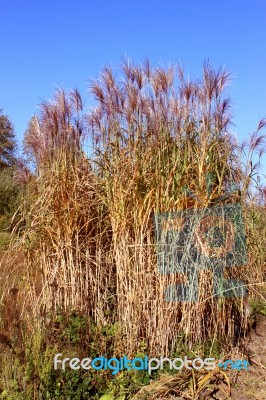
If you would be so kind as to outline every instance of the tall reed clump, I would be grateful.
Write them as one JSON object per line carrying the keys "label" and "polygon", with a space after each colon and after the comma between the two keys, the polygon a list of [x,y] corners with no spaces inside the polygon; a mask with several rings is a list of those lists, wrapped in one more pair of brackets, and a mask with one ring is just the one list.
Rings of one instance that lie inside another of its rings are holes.
{"label": "tall reed clump", "polygon": [[[54,101],[42,105],[39,117],[32,120],[25,138],[26,149],[35,157],[38,174],[33,186],[30,210],[25,212],[25,234],[26,263],[30,284],[30,298],[37,314],[43,311],[77,309],[93,317],[99,325],[116,322],[119,335],[115,337],[117,353],[134,354],[141,346],[151,354],[168,354],[182,337],[191,345],[211,337],[222,339],[234,337],[237,318],[240,325],[244,324],[243,303],[229,300],[218,300],[212,296],[212,273],[201,273],[199,300],[193,303],[166,302],[164,298],[165,287],[185,278],[174,275],[161,275],[158,270],[153,215],[157,213],[218,204],[223,195],[223,203],[244,202],[249,183],[240,162],[238,147],[229,131],[231,120],[231,102],[225,91],[229,81],[229,74],[224,70],[215,71],[208,62],[203,64],[203,79],[193,81],[186,79],[182,68],[152,68],[147,60],[137,67],[125,60],[117,77],[110,67],[106,67],[99,78],[90,83],[97,105],[84,115],[81,97],[77,91],[67,93],[59,90]],[[247,284],[252,281],[251,265],[235,268],[232,274],[239,279],[248,277]],[[83,140],[88,134],[94,151],[89,156],[84,153]],[[194,199],[188,194],[188,190],[195,193]],[[232,182],[239,190],[232,191]]]}
{"label": "tall reed clump", "polygon": [[[110,232],[106,229],[108,216],[100,197],[101,190],[92,169],[91,164],[84,153],[83,148],[85,121],[82,114],[83,104],[80,94],[76,91],[67,93],[60,89],[56,94],[54,101],[42,104],[39,118],[34,117],[25,136],[25,147],[28,153],[33,157],[38,171],[38,175],[33,187],[34,199],[30,199],[31,207],[25,211],[26,230],[23,236],[26,253],[25,259],[30,281],[30,296],[31,304],[35,307],[34,314],[38,315],[53,311],[71,311],[75,308],[88,313],[97,320],[104,320],[111,305],[110,296],[114,272],[112,258],[108,256],[110,244]],[[24,207],[29,203],[26,197]],[[106,313],[102,314],[105,309]]]}

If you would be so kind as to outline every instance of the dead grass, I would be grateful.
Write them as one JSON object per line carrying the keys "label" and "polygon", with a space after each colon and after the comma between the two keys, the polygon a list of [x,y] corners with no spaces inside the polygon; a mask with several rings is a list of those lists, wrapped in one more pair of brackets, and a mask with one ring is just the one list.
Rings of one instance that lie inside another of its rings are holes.
{"label": "dead grass", "polygon": [[[104,69],[99,79],[91,82],[91,90],[97,102],[96,108],[84,114],[81,96],[77,91],[67,93],[62,90],[57,92],[53,101],[42,103],[40,115],[32,120],[25,138],[25,146],[35,161],[37,176],[32,182],[22,208],[25,229],[21,237],[21,248],[24,253],[23,273],[27,278],[25,296],[33,316],[44,316],[49,312],[78,309],[94,318],[99,325],[118,323],[122,334],[116,338],[117,354],[134,354],[142,341],[151,355],[167,354],[178,345],[181,333],[189,346],[212,337],[229,344],[234,336],[247,326],[244,301],[233,302],[229,299],[218,301],[212,294],[212,273],[203,273],[200,280],[200,299],[194,303],[166,302],[164,298],[164,286],[176,283],[176,275],[162,276],[158,270],[153,215],[160,212],[240,202],[244,208],[251,259],[248,264],[230,272],[236,278],[244,280],[251,287],[264,281],[265,253],[263,249],[264,237],[257,238],[257,224],[250,221],[253,210],[249,211],[246,201],[251,192],[252,177],[257,170],[247,161],[247,170],[241,164],[242,151],[230,133],[231,105],[226,89],[229,83],[229,73],[223,69],[216,71],[208,63],[204,63],[202,80],[187,80],[181,68],[152,68],[147,60],[143,65],[136,66],[125,60],[117,77],[109,67]],[[262,155],[263,136],[259,133],[266,123],[262,120],[250,143],[247,160],[252,158],[257,149]],[[89,157],[83,151],[83,142],[88,136],[94,150]]]}

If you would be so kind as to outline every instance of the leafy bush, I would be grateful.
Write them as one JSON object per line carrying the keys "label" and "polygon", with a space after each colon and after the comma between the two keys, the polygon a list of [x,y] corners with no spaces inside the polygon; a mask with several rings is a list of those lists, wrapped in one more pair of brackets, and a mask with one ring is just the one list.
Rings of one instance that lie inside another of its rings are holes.
{"label": "leafy bush", "polygon": [[13,178],[13,170],[10,168],[6,168],[0,171],[0,230],[7,229],[10,225],[10,221],[13,214],[18,207],[17,200],[18,202],[19,187],[14,183]]}

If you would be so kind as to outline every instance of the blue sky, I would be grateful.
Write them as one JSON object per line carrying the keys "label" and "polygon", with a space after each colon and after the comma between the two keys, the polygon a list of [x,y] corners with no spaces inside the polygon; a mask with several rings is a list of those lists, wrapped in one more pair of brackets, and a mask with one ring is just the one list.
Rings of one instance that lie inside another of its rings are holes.
{"label": "blue sky", "polygon": [[230,92],[234,102],[235,128],[232,129],[240,139],[256,128],[259,119],[266,116],[266,22],[266,0],[241,1],[222,0],[152,1],[148,0],[122,1],[118,0],[100,1],[78,0],[74,1],[50,0],[36,1],[30,0],[0,0],[0,47],[1,51],[0,76],[0,105],[13,121],[18,136],[21,141],[30,117],[37,111],[37,107],[41,100],[51,97],[56,84],[68,88],[78,87],[86,96],[89,79],[98,75],[104,65],[108,63],[115,67],[119,64],[122,55],[126,55],[137,63],[145,57],[149,57],[153,64],[167,65],[178,61],[187,66],[188,73],[193,77],[200,76],[202,61],[208,58],[215,67],[222,65],[231,71],[233,80]]}

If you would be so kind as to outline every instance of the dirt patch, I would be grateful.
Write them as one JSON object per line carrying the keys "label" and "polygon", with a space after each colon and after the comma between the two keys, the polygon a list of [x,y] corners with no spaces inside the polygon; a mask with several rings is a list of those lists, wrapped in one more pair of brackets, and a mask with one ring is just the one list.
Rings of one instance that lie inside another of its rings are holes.
{"label": "dirt patch", "polygon": [[251,332],[248,338],[245,340],[246,352],[250,362],[250,371],[242,371],[238,372],[237,376],[231,378],[233,379],[231,399],[234,400],[266,400],[266,317],[260,317],[260,318],[256,326]]}

